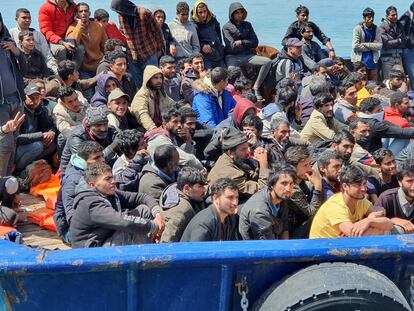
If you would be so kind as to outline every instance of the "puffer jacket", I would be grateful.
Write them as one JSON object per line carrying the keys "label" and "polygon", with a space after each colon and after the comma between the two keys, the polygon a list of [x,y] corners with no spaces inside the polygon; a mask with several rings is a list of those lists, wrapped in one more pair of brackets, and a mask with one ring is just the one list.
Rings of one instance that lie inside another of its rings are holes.
{"label": "puffer jacket", "polygon": [[391,106],[388,106],[384,111],[384,121],[387,121],[402,128],[406,128],[411,127],[411,126],[407,119],[406,119],[395,109]]}
{"label": "puffer jacket", "polygon": [[[135,95],[131,104],[131,111],[135,116],[138,122],[147,130],[155,129],[156,127],[162,125],[160,124],[156,125],[153,119],[155,112],[155,100],[149,86],[150,81],[152,77],[159,73],[163,74],[160,69],[155,66],[150,65],[145,68],[143,76],[143,83],[141,88]],[[163,87],[157,91],[158,92],[160,107],[160,112],[167,110],[171,108],[175,107],[175,102],[165,94]]]}
{"label": "puffer jacket", "polygon": [[[235,2],[230,5],[229,10],[229,21],[223,27],[223,34],[225,45],[225,55],[244,54],[252,54],[251,49],[256,48],[259,42],[256,34],[251,24],[245,20],[247,16],[247,12],[241,3]],[[244,17],[242,22],[238,24],[233,19],[233,13],[239,9],[243,9],[245,13]],[[239,40],[243,41],[241,45],[236,45],[235,42]]]}
{"label": "puffer jacket", "polygon": [[406,38],[403,27],[399,21],[394,24],[390,23],[387,19],[384,19],[379,27],[383,44],[381,52],[381,57],[398,55],[404,47],[405,49],[406,42]]}
{"label": "puffer jacket", "polygon": [[410,49],[414,49],[414,24],[413,20],[414,16],[414,3],[410,5],[410,9],[405,12],[400,18],[400,22],[404,30],[404,31],[406,38],[406,48]]}
{"label": "puffer jacket", "polygon": [[214,127],[226,118],[227,118],[229,113],[236,105],[236,103],[228,90],[224,90],[222,94],[222,98],[223,108],[220,106],[218,98],[218,93],[211,84],[211,80],[207,77],[202,80],[200,79],[195,81],[194,84],[195,93],[193,101],[193,108],[197,114],[197,121],[202,124],[206,124]]}
{"label": "puffer jacket", "polygon": [[72,24],[74,20],[75,14],[76,5],[73,0],[67,0],[68,6],[66,10],[57,6],[56,0],[47,0],[41,7],[40,6],[38,19],[40,32],[46,37],[47,41],[54,44],[58,44],[62,40],[64,40],[68,27]]}

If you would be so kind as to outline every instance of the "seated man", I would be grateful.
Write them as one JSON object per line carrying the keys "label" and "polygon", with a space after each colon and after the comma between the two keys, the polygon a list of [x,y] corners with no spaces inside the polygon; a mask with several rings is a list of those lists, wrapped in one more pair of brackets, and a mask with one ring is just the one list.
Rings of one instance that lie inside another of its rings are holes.
{"label": "seated man", "polygon": [[288,165],[279,164],[272,167],[273,171],[269,176],[266,188],[253,195],[245,204],[241,210],[239,224],[239,232],[244,240],[264,240],[289,239],[288,215],[289,213],[287,202],[293,190],[296,173],[294,168]]}
{"label": "seated man", "polygon": [[200,161],[195,156],[195,150],[192,138],[193,133],[191,133],[188,127],[183,127],[180,111],[174,108],[172,108],[162,112],[162,119],[163,121],[162,126],[154,130],[145,133],[145,141],[148,142],[148,152],[152,157],[156,148],[163,145],[171,145],[175,147],[179,154],[180,158],[179,162],[180,166],[191,166],[199,169],[203,169],[203,166]]}
{"label": "seated man", "polygon": [[161,238],[161,242],[179,242],[185,229],[190,221],[198,212],[202,211],[205,207],[204,201],[207,194],[206,179],[202,172],[196,169],[188,167],[185,167],[179,172],[176,184],[171,184],[163,191],[160,202],[160,206],[163,208],[162,215],[165,221],[165,229]]}
{"label": "seated man", "polygon": [[334,116],[333,110],[334,104],[334,98],[329,94],[323,94],[315,99],[314,104],[315,108],[312,113],[310,118],[304,127],[300,134],[301,140],[313,143],[327,140],[332,139],[335,133],[342,129],[346,129],[348,127],[346,125],[338,121]]}
{"label": "seated man", "polygon": [[173,45],[175,48],[170,47],[171,55],[177,59],[188,57],[193,53],[197,53],[200,52],[200,45],[196,29],[194,24],[189,19],[189,5],[185,2],[179,2],[176,6],[176,12],[177,16],[175,20],[174,20],[168,24],[174,41]]}
{"label": "seated man", "polygon": [[414,214],[413,204],[414,196],[414,160],[409,160],[399,164],[397,171],[397,176],[399,187],[387,190],[379,196],[379,200],[375,203],[375,207],[385,208],[385,215],[390,218],[395,228],[400,233],[404,233],[409,234],[414,233],[414,226],[413,222]]}
{"label": "seated man", "polygon": [[267,151],[268,157],[268,163],[276,163],[284,160],[284,154],[288,147],[292,146],[292,142],[290,136],[290,126],[289,122],[283,119],[273,119],[270,126],[271,134],[270,142],[264,145]]}
{"label": "seated man", "polygon": [[204,124],[214,127],[228,117],[229,113],[236,105],[236,103],[229,91],[225,89],[227,85],[228,72],[225,68],[217,67],[210,71],[209,75],[195,82],[194,85],[195,93],[192,105],[197,114],[197,121]]}
{"label": "seated man", "polygon": [[47,97],[51,97],[57,100],[60,86],[64,86],[71,87],[78,91],[79,100],[86,103],[87,101],[82,94],[82,92],[88,89],[95,87],[97,82],[97,76],[89,79],[79,79],[79,72],[77,68],[75,63],[69,60],[65,60],[58,63],[58,77],[50,81],[49,82],[46,87],[46,93]]}
{"label": "seated man", "polygon": [[[104,49],[104,55],[98,66],[96,73],[98,75],[101,73],[106,73],[111,70],[109,64],[110,64],[109,59],[109,55],[114,51],[122,52],[123,54],[122,50],[124,49],[124,45],[121,40],[115,39],[109,39],[105,42]],[[131,75],[131,79],[132,81],[132,77]]]}
{"label": "seated man", "polygon": [[344,124],[348,124],[357,118],[358,107],[357,106],[357,90],[354,83],[345,79],[338,88],[338,92],[340,96],[337,99],[334,106],[334,115],[335,119]]}
{"label": "seated man", "polygon": [[18,36],[19,40],[19,45],[22,49],[25,61],[26,61],[27,71],[24,73],[23,78],[26,85],[30,84],[33,80],[39,78],[43,79],[47,78],[52,74],[47,66],[45,59],[41,52],[35,48],[34,36],[32,31],[27,30],[21,31]]}
{"label": "seated man", "polygon": [[171,56],[166,55],[161,57],[159,62],[161,71],[164,77],[164,91],[170,98],[176,102],[178,102],[181,100],[180,89],[180,82],[177,76],[176,69],[176,63],[175,59]]}
{"label": "seated man", "polygon": [[[361,146],[367,146],[368,138],[370,134],[370,127],[368,123],[363,119],[359,118],[349,123],[349,130],[354,139],[355,142],[351,157],[351,163],[358,163],[362,164],[366,166],[375,166],[376,164],[374,159],[372,155],[366,150]],[[366,173],[370,174],[367,170]]]}
{"label": "seated man", "polygon": [[407,91],[407,87],[404,82],[404,81],[406,77],[403,71],[398,69],[397,69],[392,68],[389,72],[389,78],[383,81],[385,87],[381,89],[380,94],[389,97],[393,92],[398,91],[405,92]]}
{"label": "seated man", "polygon": [[94,141],[85,141],[79,145],[77,153],[72,155],[68,167],[62,175],[61,180],[61,186],[59,190],[57,200],[55,206],[54,219],[57,229],[57,233],[66,243],[71,244],[71,235],[69,228],[74,211],[73,206],[74,199],[76,195],[75,191],[78,184],[85,174],[86,167],[91,164],[99,162],[104,163],[105,161],[103,154],[103,147]]}
{"label": "seated man", "polygon": [[90,18],[91,12],[88,4],[84,2],[81,2],[77,4],[75,11],[75,20],[68,28],[66,32],[66,38],[75,39],[78,45],[82,45],[84,50],[84,55],[83,60],[80,66],[81,77],[86,78],[94,77],[99,63],[103,57],[104,45],[108,38],[104,29],[99,23]]}
{"label": "seated man", "polygon": [[329,199],[320,207],[313,220],[309,237],[312,238],[328,238],[351,237],[389,234],[393,225],[390,219],[384,217],[385,214],[383,209],[376,209],[365,197],[367,193],[367,176],[363,170],[355,166],[347,166],[342,169],[340,178],[341,186],[341,192],[334,195]]}
{"label": "seated man", "polygon": [[285,158],[286,162],[294,167],[297,172],[297,178],[290,198],[288,202],[289,212],[289,238],[306,238],[308,235],[312,218],[323,202],[322,187],[322,180],[319,174],[318,174],[312,170],[310,162],[310,155],[307,147],[302,145],[294,146],[288,148],[285,154]]}
{"label": "seated man", "polygon": [[133,99],[136,94],[138,89],[137,88],[136,83],[131,74],[127,72],[127,57],[125,53],[121,50],[114,50],[108,54],[108,60],[109,64],[108,65],[110,70],[106,73],[113,74],[117,78],[121,86],[121,89],[126,93]]}
{"label": "seated man", "polygon": [[237,226],[238,196],[238,186],[236,182],[229,178],[220,178],[211,185],[210,191],[212,203],[209,207],[196,214],[191,220],[185,229],[181,238],[180,242],[222,241],[238,240]]}
{"label": "seated man", "polygon": [[108,96],[110,92],[117,88],[122,88],[121,84],[117,78],[114,75],[106,73],[102,73],[97,80],[97,84],[95,90],[95,92],[90,101],[90,106],[97,107],[101,106],[106,108],[108,101]]}
{"label": "seated man", "polygon": [[75,15],[76,5],[73,0],[63,0],[59,1],[47,1],[39,8],[39,18],[38,16],[40,32],[47,38],[53,56],[57,59],[58,63],[71,57],[76,63],[78,69],[82,63],[84,51],[82,46],[74,44],[74,42],[70,42],[65,39],[66,32],[70,24],[74,21]]}
{"label": "seated man", "polygon": [[339,179],[341,169],[343,165],[343,158],[338,152],[327,149],[319,155],[317,163],[320,174],[322,178],[322,187],[323,203],[333,195],[340,192],[340,188]]}
{"label": "seated man", "polygon": [[378,175],[373,175],[368,177],[368,182],[372,184],[375,190],[376,195],[378,198],[381,194],[389,189],[398,188],[399,186],[397,175],[397,166],[396,161],[393,154],[391,150],[381,148],[372,153],[376,164],[379,166],[380,172]]}
{"label": "seated man", "polygon": [[384,121],[387,121],[402,128],[412,127],[411,125],[405,117],[410,107],[410,102],[407,93],[403,93],[397,90],[390,95],[390,105],[384,109]]}
{"label": "seated man", "polygon": [[57,128],[60,133],[62,142],[61,146],[63,147],[65,141],[70,137],[72,132],[76,127],[81,124],[85,115],[86,110],[86,106],[81,103],[78,98],[78,93],[71,87],[62,86],[59,90],[59,97],[58,102],[53,111],[53,118]]}
{"label": "seated man", "polygon": [[16,171],[20,174],[30,164],[35,161],[43,158],[51,154],[56,151],[56,130],[50,118],[49,118],[47,109],[40,105],[42,100],[39,88],[34,85],[28,85],[25,89],[26,98],[24,105],[24,110],[26,117],[20,129],[20,133],[17,137],[16,144],[17,144],[15,161],[16,165]]}
{"label": "seated man", "polygon": [[97,107],[89,107],[86,111],[84,122],[73,129],[70,137],[66,143],[61,158],[60,169],[65,170],[70,160],[71,155],[77,153],[77,149],[80,144],[85,141],[97,141],[104,149],[104,155],[106,163],[112,162],[116,159],[118,150],[118,141],[115,137],[116,132],[113,128],[108,126],[108,120],[106,112],[103,108]]}
{"label": "seated man", "polygon": [[250,153],[247,138],[239,131],[234,128],[228,128],[223,131],[222,147],[224,152],[218,159],[208,176],[208,182],[211,185],[221,178],[230,178],[234,180],[238,186],[241,202],[245,202],[249,197],[266,186],[267,180],[269,173],[266,150],[262,147],[256,148],[254,152],[253,161],[248,159]]}
{"label": "seated man", "polygon": [[117,132],[128,129],[133,127],[128,123],[128,119],[126,116],[130,100],[130,97],[119,88],[116,88],[109,93],[107,105],[108,109],[108,120],[110,126],[114,127]]}
{"label": "seated man", "polygon": [[72,235],[72,248],[131,245],[147,243],[151,243],[153,239],[159,239],[164,228],[164,224],[163,219],[160,213],[160,208],[155,200],[146,194],[127,192],[120,191],[116,189],[115,182],[110,167],[104,163],[95,163],[88,166],[85,173],[85,182],[78,186],[77,193],[73,205],[75,211],[73,215],[70,227]]}
{"label": "seated man", "polygon": [[162,125],[162,120],[161,113],[176,106],[175,102],[171,98],[167,96],[164,90],[164,77],[161,70],[155,66],[149,64],[144,70],[142,87],[139,90],[134,97],[131,106],[131,111],[135,116],[137,120],[147,131],[152,130]]}
{"label": "seated man", "polygon": [[[183,69],[182,78],[180,92],[183,99],[184,103],[192,105],[194,96],[194,81],[199,79],[203,79],[206,73],[205,71],[204,56],[200,53],[193,53],[188,58],[189,66],[188,70]],[[186,65],[185,59],[182,59],[183,65]]]}
{"label": "seated man", "polygon": [[157,202],[159,201],[163,190],[169,185],[176,181],[179,162],[179,154],[174,146],[170,145],[163,145],[156,148],[153,155],[153,162],[146,164],[142,170],[141,176],[139,183],[138,192],[148,194],[154,198]]}
{"label": "seated man", "polygon": [[51,53],[48,42],[46,40],[45,36],[40,32],[31,27],[31,14],[29,10],[25,8],[20,8],[16,10],[16,15],[15,19],[19,27],[9,29],[9,32],[16,44],[16,46],[19,42],[19,33],[25,30],[29,30],[33,33],[35,48],[40,51],[46,61],[47,67],[57,76],[57,62]]}

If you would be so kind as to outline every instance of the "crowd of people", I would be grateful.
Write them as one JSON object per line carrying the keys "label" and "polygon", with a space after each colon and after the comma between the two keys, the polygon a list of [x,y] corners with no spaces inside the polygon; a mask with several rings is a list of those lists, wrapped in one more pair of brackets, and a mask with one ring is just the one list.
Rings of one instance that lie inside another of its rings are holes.
{"label": "crowd of people", "polygon": [[309,18],[309,9],[301,5],[296,10],[297,19],[288,28],[280,49],[261,45],[244,6],[237,2],[229,6],[229,20],[222,27],[205,0],[197,0],[191,8],[185,1],[176,4],[176,17],[169,23],[162,7],[151,11],[128,0],[112,0],[110,7],[119,17],[119,29],[105,9],[97,9],[92,16],[88,3],[69,0],[46,0],[39,10],[39,31],[31,26],[31,11],[24,8],[16,9],[16,27],[6,28],[0,15],[0,174],[0,224],[15,225],[16,194],[30,187],[39,162],[62,175],[54,216],[58,236],[73,248],[173,242],[325,238],[414,233],[414,106],[410,103],[414,96],[414,3],[399,19],[396,7],[388,7],[380,26],[374,23],[375,11],[369,7],[362,12],[362,20],[354,27],[350,63],[337,56],[331,39]]}

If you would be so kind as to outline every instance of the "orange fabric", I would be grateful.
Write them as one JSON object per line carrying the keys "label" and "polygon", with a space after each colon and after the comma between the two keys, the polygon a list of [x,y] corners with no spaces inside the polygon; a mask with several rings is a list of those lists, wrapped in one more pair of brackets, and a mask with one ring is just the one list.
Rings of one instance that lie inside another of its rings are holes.
{"label": "orange fabric", "polygon": [[61,186],[59,173],[52,175],[52,177],[49,181],[45,182],[33,187],[31,187],[30,192],[31,195],[38,196],[42,195],[46,203],[46,208],[48,208],[54,210],[56,201],[57,199],[58,192]]}
{"label": "orange fabric", "polygon": [[56,232],[56,226],[52,215],[44,220],[43,221],[40,225],[42,227],[48,230]]}
{"label": "orange fabric", "polygon": [[50,209],[46,208],[40,208],[28,214],[27,219],[29,221],[35,224],[39,225],[47,218],[48,218],[54,214],[54,211]]}
{"label": "orange fabric", "polygon": [[0,236],[6,236],[8,233],[18,231],[14,228],[9,226],[4,225],[0,225]]}

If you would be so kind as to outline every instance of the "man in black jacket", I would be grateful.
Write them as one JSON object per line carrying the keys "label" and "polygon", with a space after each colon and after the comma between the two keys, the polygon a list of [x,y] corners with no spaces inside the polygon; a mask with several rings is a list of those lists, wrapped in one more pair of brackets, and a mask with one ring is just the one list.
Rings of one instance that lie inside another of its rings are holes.
{"label": "man in black jacket", "polygon": [[414,233],[414,226],[413,222],[414,218],[414,160],[409,160],[398,165],[397,173],[397,177],[400,187],[387,190],[381,194],[378,200],[375,204],[375,207],[380,207],[384,208],[386,212],[385,216],[391,219],[391,220],[398,232],[410,234]]}
{"label": "man in black jacket", "polygon": [[287,203],[293,191],[296,174],[295,170],[292,166],[280,164],[273,167],[273,171],[268,178],[268,186],[252,196],[244,205],[240,213],[239,232],[244,240],[262,240],[289,239],[289,232],[288,217],[289,211]]}
{"label": "man in black jacket", "polygon": [[108,120],[106,110],[101,107],[89,107],[86,112],[85,118],[82,124],[77,126],[72,132],[71,136],[67,141],[61,157],[60,169],[65,170],[72,154],[76,154],[79,144],[85,141],[97,141],[104,149],[104,156],[107,163],[111,163],[117,158],[118,146],[119,141],[115,137],[116,132],[114,128],[108,126]]}
{"label": "man in black jacket", "polygon": [[213,202],[211,206],[205,209],[194,216],[186,228],[181,238],[181,242],[220,241],[225,241],[238,240],[237,226],[238,196],[238,187],[236,182],[228,178],[221,178],[211,185],[211,197]]}
{"label": "man in black jacket", "polygon": [[414,24],[413,20],[414,16],[414,1],[410,7],[400,18],[400,22],[405,34],[406,38],[406,45],[402,56],[405,69],[409,77],[411,89],[414,90],[414,30]]}
{"label": "man in black jacket", "polygon": [[70,229],[72,233],[72,244],[73,248],[108,246],[131,245],[145,243],[151,243],[152,238],[159,239],[164,228],[164,222],[160,213],[160,209],[156,201],[146,194],[118,191],[115,186],[115,181],[112,174],[111,169],[107,164],[101,163],[95,163],[88,166],[85,175],[85,183],[79,184],[74,204],[75,211],[71,222]]}
{"label": "man in black jacket", "polygon": [[382,138],[388,138],[409,139],[414,138],[414,128],[403,128],[396,126],[391,123],[387,121],[383,121],[384,115],[380,100],[374,97],[370,97],[361,101],[359,117],[365,120],[369,124],[370,128],[370,134],[364,145],[361,141],[360,143],[361,147],[368,151],[369,153],[373,153],[376,150],[382,147]]}

